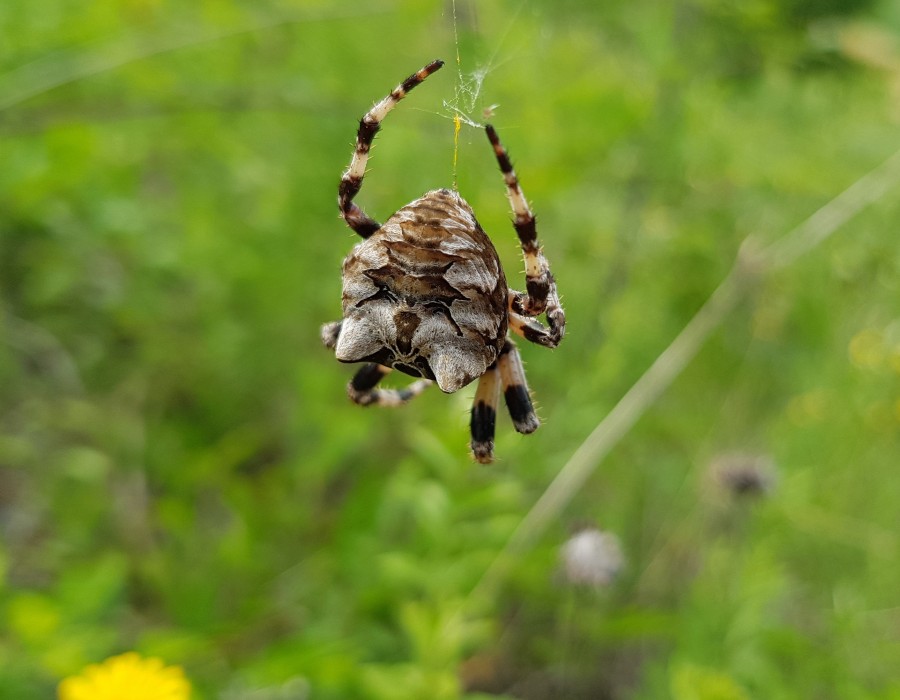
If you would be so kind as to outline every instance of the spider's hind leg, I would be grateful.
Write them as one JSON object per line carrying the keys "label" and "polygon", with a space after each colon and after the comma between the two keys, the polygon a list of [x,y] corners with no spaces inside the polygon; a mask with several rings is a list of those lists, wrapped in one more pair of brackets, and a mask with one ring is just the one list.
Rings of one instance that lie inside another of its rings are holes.
{"label": "spider's hind leg", "polygon": [[380,228],[380,224],[365,213],[353,200],[361,188],[372,144],[384,118],[410,91],[443,66],[443,61],[435,60],[411,75],[393,90],[390,94],[375,105],[360,121],[355,148],[350,164],[343,174],[339,185],[338,202],[340,214],[347,224],[363,238],[367,238]]}
{"label": "spider's hind leg", "polygon": [[403,389],[378,389],[377,385],[392,369],[376,363],[368,363],[359,369],[347,386],[347,394],[353,402],[363,406],[377,405],[382,406],[399,406],[406,403],[423,392],[433,381],[426,379],[419,379]]}

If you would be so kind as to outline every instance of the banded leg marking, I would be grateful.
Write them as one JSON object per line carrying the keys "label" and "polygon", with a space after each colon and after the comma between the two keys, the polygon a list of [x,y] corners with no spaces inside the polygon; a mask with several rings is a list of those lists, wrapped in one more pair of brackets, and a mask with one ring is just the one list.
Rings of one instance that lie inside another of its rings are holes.
{"label": "banded leg marking", "polygon": [[471,436],[471,450],[476,461],[482,464],[487,464],[493,461],[494,440],[497,410],[500,396],[500,384],[497,369],[493,367],[479,378],[471,414],[470,426]]}
{"label": "banded leg marking", "polygon": [[374,363],[368,363],[359,369],[347,386],[347,394],[353,402],[363,406],[377,405],[393,407],[403,405],[423,392],[432,382],[426,379],[418,379],[404,389],[377,389],[377,385],[385,376],[391,372],[391,368]]}
{"label": "banded leg marking", "polygon": [[352,201],[361,188],[372,143],[384,118],[406,94],[443,66],[443,61],[435,60],[407,78],[388,95],[373,107],[361,120],[357,135],[356,147],[349,166],[342,176],[339,188],[338,204],[341,215],[350,228],[364,238],[370,236],[382,226]]}
{"label": "banded leg marking", "polygon": [[513,210],[514,218],[513,224],[519,238],[524,257],[526,277],[526,294],[521,294],[518,300],[519,312],[529,316],[537,316],[544,312],[548,302],[548,296],[556,285],[538,241],[535,218],[527,203],[507,151],[503,147],[493,126],[486,125],[486,132],[493,149],[507,188],[507,195]]}
{"label": "banded leg marking", "polygon": [[546,312],[547,326],[520,311],[517,302],[521,293],[510,291],[509,296],[509,330],[529,341],[552,349],[558,346],[565,334],[565,319],[564,312],[559,302],[555,285],[548,296]]}
{"label": "banded leg marking", "polygon": [[517,347],[507,339],[497,363],[497,368],[501,379],[505,402],[516,430],[523,434],[530,434],[539,428],[540,422],[536,414],[530,397],[523,365]]}

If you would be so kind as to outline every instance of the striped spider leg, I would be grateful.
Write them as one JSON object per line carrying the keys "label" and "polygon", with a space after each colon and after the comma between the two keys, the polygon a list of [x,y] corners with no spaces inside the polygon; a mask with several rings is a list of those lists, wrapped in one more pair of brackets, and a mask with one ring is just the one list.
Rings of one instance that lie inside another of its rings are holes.
{"label": "striped spider leg", "polygon": [[541,425],[533,407],[520,355],[514,343],[508,337],[495,366],[489,369],[479,380],[471,414],[470,426],[471,436],[471,451],[476,460],[481,463],[489,463],[493,461],[493,455],[496,415],[501,392],[515,428],[520,434],[531,434]]}
{"label": "striped spider leg", "polygon": [[370,217],[352,201],[361,188],[372,143],[384,118],[410,91],[443,66],[443,61],[435,60],[407,78],[386,97],[376,104],[360,121],[355,150],[350,164],[341,179],[338,199],[340,214],[350,228],[364,238],[368,238],[382,226]]}
{"label": "striped spider leg", "polygon": [[[527,340],[551,348],[557,347],[565,335],[565,315],[559,299],[556,283],[537,238],[536,220],[527,203],[508,154],[501,143],[495,129],[490,125],[486,125],[486,133],[493,148],[507,187],[507,195],[514,213],[513,224],[521,244],[525,263],[526,293],[510,291],[509,300],[510,329]],[[532,318],[546,313],[548,327],[544,326]]]}

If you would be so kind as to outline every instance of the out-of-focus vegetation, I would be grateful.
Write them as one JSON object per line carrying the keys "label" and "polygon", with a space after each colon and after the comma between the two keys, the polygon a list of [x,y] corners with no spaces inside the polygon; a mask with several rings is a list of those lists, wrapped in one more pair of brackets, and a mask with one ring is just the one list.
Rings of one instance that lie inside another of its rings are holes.
{"label": "out-of-focus vegetation", "polygon": [[[427,189],[452,184],[453,128],[442,102],[459,103],[452,4],[389,0],[378,3],[121,0],[99,3],[3,0],[0,17],[0,698],[51,698],[60,679],[113,654],[133,650],[184,666],[200,698],[632,698],[688,700],[900,698],[900,257],[897,189],[795,265],[762,280],[686,371],[612,453],[542,539],[514,562],[496,595],[466,600],[523,516],[577,446],[692,315],[728,270],[744,237],[774,241],[900,146],[900,5],[890,0],[500,1],[455,3],[462,72],[489,66],[471,116],[490,106],[530,199],[568,311],[570,333],[557,352],[522,346],[544,426],[527,438],[499,420],[496,466],[475,466],[466,453],[469,388],[450,397],[433,390],[402,410],[363,410],[349,403],[342,389],[352,371],[320,346],[318,326],[339,316],[339,263],[356,239],[336,216],[336,186],[362,112],[408,74],[436,56],[449,64],[390,115],[359,201],[380,220]],[[466,126],[460,137],[458,181],[521,286],[519,255],[499,174],[483,134]],[[627,564],[617,581],[596,591],[567,585],[558,552],[573,527],[585,522],[618,535]],[[774,469],[756,487],[733,460]]]}

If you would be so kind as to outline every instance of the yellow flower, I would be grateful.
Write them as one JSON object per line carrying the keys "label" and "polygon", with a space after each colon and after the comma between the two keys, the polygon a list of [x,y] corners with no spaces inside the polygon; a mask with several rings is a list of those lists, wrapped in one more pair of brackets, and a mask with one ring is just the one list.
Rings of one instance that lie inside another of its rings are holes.
{"label": "yellow flower", "polygon": [[67,678],[60,683],[58,690],[59,700],[189,700],[191,688],[181,668],[177,666],[167,666],[158,658],[143,658],[133,651],[108,659],[102,663],[88,666],[80,675]]}

